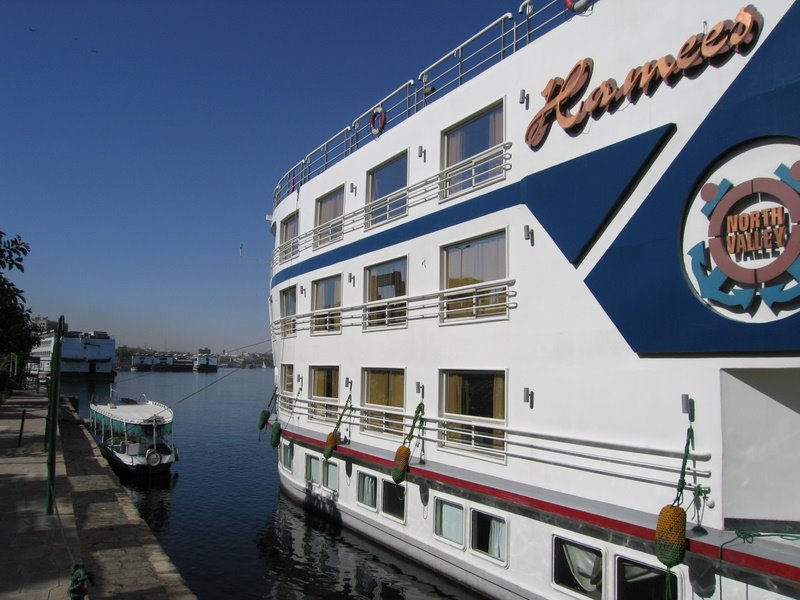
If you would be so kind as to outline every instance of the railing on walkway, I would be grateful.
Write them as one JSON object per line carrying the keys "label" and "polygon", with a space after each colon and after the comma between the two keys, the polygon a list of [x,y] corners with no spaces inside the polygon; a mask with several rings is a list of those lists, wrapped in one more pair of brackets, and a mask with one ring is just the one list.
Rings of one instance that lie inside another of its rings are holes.
{"label": "railing on walkway", "polygon": [[[530,430],[513,429],[498,421],[448,415],[437,417],[426,415],[424,425],[415,431],[413,444],[420,443],[422,451],[428,453],[434,448],[502,464],[509,459],[518,459],[670,488],[675,486],[675,476],[680,474],[684,448],[667,449],[566,436],[556,436]],[[380,438],[390,445],[398,442],[409,432],[414,419],[414,412],[406,412],[395,409],[382,409],[373,405],[355,406],[344,414],[341,425],[344,446],[349,440],[385,447]],[[303,420],[325,427],[332,426],[343,407],[340,403],[306,399],[279,393],[278,416],[288,430]],[[695,490],[711,477],[711,472],[695,465],[710,462],[712,455],[706,452],[690,452],[686,473],[687,489]]]}
{"label": "railing on walkway", "polygon": [[486,150],[466,160],[449,167],[430,177],[389,194],[351,212],[338,217],[279,244],[274,250],[271,263],[273,268],[277,265],[299,257],[306,249],[322,247],[344,238],[350,232],[362,229],[372,229],[408,215],[411,208],[433,200],[442,201],[463,193],[487,186],[504,179],[510,166],[511,142],[504,142]]}
{"label": "railing on walkway", "polygon": [[399,297],[373,302],[286,316],[275,320],[270,324],[272,337],[291,337],[302,331],[310,331],[312,335],[317,334],[337,333],[344,327],[361,327],[366,330],[406,326],[408,321],[431,318],[438,318],[442,322],[452,322],[490,318],[507,318],[511,310],[516,309],[518,305],[515,299],[518,293],[512,289],[516,282],[513,278],[474,285],[463,286],[421,295]]}
{"label": "railing on walkway", "polygon": [[565,18],[567,13],[562,0],[553,0],[534,10],[532,0],[527,0],[520,5],[517,17],[508,12],[422,71],[415,80],[409,80],[356,118],[353,122],[313,150],[281,177],[273,193],[273,207],[309,180],[374,139],[376,113],[386,118],[383,132],[422,110],[428,104],[443,96],[526,46]]}

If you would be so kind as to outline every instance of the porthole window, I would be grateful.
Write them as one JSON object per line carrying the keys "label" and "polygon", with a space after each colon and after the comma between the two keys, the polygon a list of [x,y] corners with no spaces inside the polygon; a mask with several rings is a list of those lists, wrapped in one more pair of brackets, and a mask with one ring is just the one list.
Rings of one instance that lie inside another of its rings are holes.
{"label": "porthole window", "polygon": [[555,536],[553,546],[553,580],[555,584],[564,587],[585,597],[598,600],[602,598],[603,574],[603,558],[600,550]]}

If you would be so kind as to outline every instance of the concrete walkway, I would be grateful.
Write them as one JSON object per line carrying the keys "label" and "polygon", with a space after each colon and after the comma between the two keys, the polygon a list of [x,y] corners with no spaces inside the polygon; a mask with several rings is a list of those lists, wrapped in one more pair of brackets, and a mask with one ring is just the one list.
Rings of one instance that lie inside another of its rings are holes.
{"label": "concrete walkway", "polygon": [[[60,421],[55,488],[61,527],[56,516],[45,516],[46,454],[43,449],[47,398],[38,395],[20,393],[8,398],[0,409],[0,539],[9,540],[7,557],[0,561],[0,598],[20,598],[30,600],[67,598],[72,562],[82,562],[95,580],[88,590],[91,599],[191,600],[195,598],[160,546],[96,446],[89,433],[74,412],[65,407]],[[22,447],[16,448],[22,408],[27,411]]]}

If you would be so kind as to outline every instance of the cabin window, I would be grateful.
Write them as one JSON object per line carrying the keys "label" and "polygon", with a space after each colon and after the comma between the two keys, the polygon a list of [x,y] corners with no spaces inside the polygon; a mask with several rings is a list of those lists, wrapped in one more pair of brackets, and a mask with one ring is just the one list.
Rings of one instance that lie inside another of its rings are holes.
{"label": "cabin window", "polygon": [[293,364],[283,364],[281,367],[281,391],[287,394],[293,394],[294,379],[294,375]]}
{"label": "cabin window", "polygon": [[404,520],[405,516],[405,487],[397,484],[389,480],[382,480],[382,512],[400,520]]}
{"label": "cabin window", "polygon": [[507,525],[504,519],[476,510],[471,510],[471,548],[476,551],[505,563],[507,551]]}
{"label": "cabin window", "polygon": [[316,203],[316,220],[314,234],[314,247],[320,247],[341,239],[343,232],[343,218],[342,220],[344,201],[344,186],[335,190],[318,199]]}
{"label": "cabin window", "polygon": [[678,599],[678,593],[677,576],[673,573],[668,574],[665,570],[653,567],[621,557],[617,557],[616,564],[616,600],[637,600],[643,598],[667,598]]}
{"label": "cabin window", "polygon": [[502,157],[488,151],[504,141],[503,125],[503,104],[498,104],[454,127],[444,133],[445,170],[443,182],[443,194],[444,198],[489,182],[496,177],[503,176]]}
{"label": "cabin window", "polygon": [[339,391],[339,367],[312,367],[310,376],[311,382],[311,401],[309,405],[309,418],[313,418],[329,420],[336,420],[338,413],[338,407],[330,404],[338,405]]}
{"label": "cabin window", "polygon": [[298,236],[299,234],[299,213],[295,212],[283,220],[280,227],[280,235],[279,258],[280,262],[286,261],[296,256],[299,252]]}
{"label": "cabin window", "polygon": [[407,295],[407,258],[401,258],[365,268],[365,298],[367,305],[364,310],[364,328],[383,328],[406,325],[407,320],[407,301],[396,299]]}
{"label": "cabin window", "polygon": [[441,437],[445,445],[485,450],[503,450],[505,446],[505,435],[503,430],[492,427],[491,421],[505,422],[505,372],[485,371],[444,371],[443,376],[443,411],[445,418],[452,416],[458,420],[440,424],[444,429]]}
{"label": "cabin window", "polygon": [[603,558],[600,550],[560,538],[555,536],[553,546],[553,579],[554,583],[588,598],[597,599],[602,599],[603,571]]}
{"label": "cabin window", "polygon": [[367,179],[368,185],[365,225],[368,228],[399,218],[407,214],[407,194],[405,189],[407,185],[407,153],[404,152],[368,173]]}
{"label": "cabin window", "polygon": [[436,497],[435,504],[435,534],[459,545],[463,545],[464,527],[464,509],[461,505],[446,501]]}
{"label": "cabin window", "polygon": [[444,278],[443,287],[446,291],[441,294],[441,319],[445,321],[502,316],[507,313],[507,283],[491,284],[506,279],[506,237],[505,230],[444,247],[442,251],[443,273]]}
{"label": "cabin window", "polygon": [[379,407],[381,410],[373,410],[365,409],[362,413],[362,426],[364,430],[390,435],[401,436],[403,432],[403,416],[401,412],[404,407],[404,382],[405,374],[402,369],[385,369],[372,368],[363,370],[363,404],[367,407]]}
{"label": "cabin window", "polygon": [[307,483],[318,484],[321,482],[321,474],[320,461],[319,457],[307,454],[306,458],[305,479]]}
{"label": "cabin window", "polygon": [[294,336],[296,333],[296,286],[292,286],[280,292],[281,335],[284,337]]}
{"label": "cabin window", "polygon": [[334,462],[325,461],[323,471],[323,486],[337,493],[339,489],[338,476],[338,464]]}
{"label": "cabin window", "polygon": [[312,304],[314,312],[312,319],[312,333],[318,334],[323,333],[339,332],[341,328],[341,310],[333,310],[341,307],[341,274],[316,281],[312,283]]}
{"label": "cabin window", "polygon": [[292,442],[284,442],[281,447],[281,464],[284,468],[290,472],[292,472],[293,468],[293,461],[294,447]]}
{"label": "cabin window", "polygon": [[374,509],[377,507],[377,481],[376,477],[367,474],[359,471],[358,478],[357,494],[358,502],[360,503]]}

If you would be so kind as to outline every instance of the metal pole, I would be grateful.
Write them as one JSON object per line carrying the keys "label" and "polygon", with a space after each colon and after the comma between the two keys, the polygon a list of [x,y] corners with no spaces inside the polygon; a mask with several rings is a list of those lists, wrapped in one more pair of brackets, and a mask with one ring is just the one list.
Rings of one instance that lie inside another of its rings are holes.
{"label": "metal pole", "polygon": [[58,411],[60,388],[60,373],[61,343],[64,327],[64,315],[59,318],[57,330],[54,340],[51,361],[51,379],[48,414],[46,443],[48,452],[47,463],[47,468],[46,515],[53,515],[54,499],[53,495],[55,472],[55,459],[56,431],[58,420]]}
{"label": "metal pole", "polygon": [[24,409],[23,409],[21,417],[21,421],[19,434],[17,447],[18,449],[21,445],[24,427],[26,414],[26,410]]}

